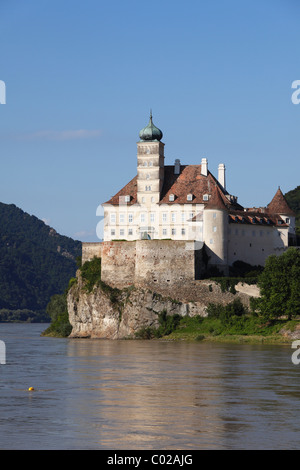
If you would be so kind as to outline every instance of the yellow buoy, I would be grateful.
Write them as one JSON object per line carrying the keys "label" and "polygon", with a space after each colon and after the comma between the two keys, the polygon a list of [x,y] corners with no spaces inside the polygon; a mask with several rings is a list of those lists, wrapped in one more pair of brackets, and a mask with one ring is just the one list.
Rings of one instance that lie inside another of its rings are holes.
{"label": "yellow buoy", "polygon": [[33,387],[29,387],[28,391],[34,391],[34,388]]}

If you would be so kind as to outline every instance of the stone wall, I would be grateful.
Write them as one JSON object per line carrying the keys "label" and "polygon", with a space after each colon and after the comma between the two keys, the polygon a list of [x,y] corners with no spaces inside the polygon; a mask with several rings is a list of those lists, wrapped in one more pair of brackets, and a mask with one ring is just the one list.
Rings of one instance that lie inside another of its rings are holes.
{"label": "stone wall", "polygon": [[122,289],[134,284],[135,280],[136,258],[136,242],[126,241],[108,241],[102,243],[101,270],[101,279],[112,287],[116,287]]}
{"label": "stone wall", "polygon": [[102,248],[101,279],[112,287],[116,287],[120,289],[132,285],[136,285],[142,287],[153,288],[156,290],[168,292],[183,285],[187,285],[199,277],[204,268],[201,249],[195,250],[196,242],[177,241],[171,240],[138,240],[133,242],[127,241],[107,241],[102,243]]}
{"label": "stone wall", "polygon": [[175,286],[179,284],[187,283],[195,279],[195,263],[194,242],[166,240],[140,240],[136,242],[136,258],[135,281],[135,285],[142,286],[147,286],[154,289],[157,285],[164,286]]}
{"label": "stone wall", "polygon": [[82,245],[82,264],[93,259],[94,257],[101,258],[102,250],[102,242],[93,242],[91,243],[87,242],[83,242]]}

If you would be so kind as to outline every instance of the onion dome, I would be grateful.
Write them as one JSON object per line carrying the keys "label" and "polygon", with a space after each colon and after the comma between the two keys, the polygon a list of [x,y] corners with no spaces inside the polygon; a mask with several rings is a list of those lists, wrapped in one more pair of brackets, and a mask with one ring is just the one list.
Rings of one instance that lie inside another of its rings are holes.
{"label": "onion dome", "polygon": [[142,142],[143,141],[159,141],[162,139],[163,135],[162,131],[156,127],[153,123],[152,118],[152,112],[150,112],[150,119],[148,125],[140,131],[139,136]]}

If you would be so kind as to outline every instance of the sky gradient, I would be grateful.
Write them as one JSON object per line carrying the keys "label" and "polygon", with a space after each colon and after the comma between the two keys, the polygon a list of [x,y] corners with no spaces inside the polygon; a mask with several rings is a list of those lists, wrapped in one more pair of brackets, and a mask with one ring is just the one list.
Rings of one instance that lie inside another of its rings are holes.
{"label": "sky gradient", "polygon": [[219,162],[226,165],[227,189],[245,206],[260,206],[269,204],[279,185],[284,193],[300,185],[299,141],[300,106],[292,103],[292,83],[300,78],[298,51],[300,40],[300,9],[298,0],[206,0],[188,0],[184,2],[165,0],[146,2],[113,0],[106,2],[95,0],[0,0],[0,32],[1,56],[0,79],[6,83],[6,105],[0,105],[0,202],[13,204],[43,220],[61,234],[83,241],[96,241],[97,207],[107,200],[136,175],[136,144],[139,132],[148,122],[151,107],[154,122],[164,133],[166,164],[173,164],[177,157],[184,164],[200,164],[202,156],[207,158],[209,170],[216,176]]}

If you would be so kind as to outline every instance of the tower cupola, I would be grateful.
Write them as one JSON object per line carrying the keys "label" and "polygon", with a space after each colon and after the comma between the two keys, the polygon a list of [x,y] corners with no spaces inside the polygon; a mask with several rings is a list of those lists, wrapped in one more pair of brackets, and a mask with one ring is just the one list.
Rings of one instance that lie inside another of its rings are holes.
{"label": "tower cupola", "polygon": [[161,141],[163,134],[161,130],[156,127],[153,123],[152,116],[152,112],[150,112],[150,119],[148,125],[140,131],[139,136],[142,142],[143,141]]}

